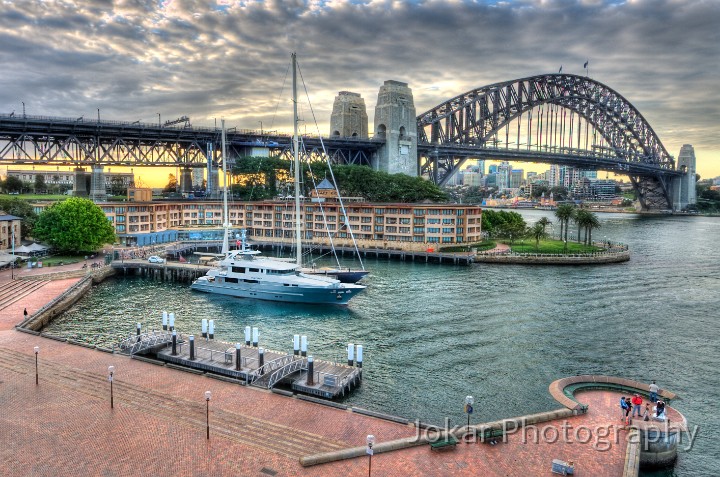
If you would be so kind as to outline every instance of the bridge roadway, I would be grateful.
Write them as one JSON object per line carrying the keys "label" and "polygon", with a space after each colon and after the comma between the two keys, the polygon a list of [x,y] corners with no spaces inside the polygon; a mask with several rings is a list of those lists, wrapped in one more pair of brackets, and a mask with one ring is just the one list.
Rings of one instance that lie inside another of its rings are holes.
{"label": "bridge roadway", "polygon": [[[0,114],[0,164],[66,166],[139,166],[206,167],[207,144],[211,143],[219,150],[220,130],[216,128],[182,126],[120,121],[92,121],[57,117],[4,115]],[[584,168],[630,174],[654,176],[660,173],[671,176],[680,176],[683,172],[664,169],[655,164],[619,161],[617,156],[606,151],[591,152],[570,148],[549,148],[539,151],[474,145],[419,143],[418,155],[430,162],[439,158],[454,157],[458,162],[467,158],[506,160],[567,165]],[[318,156],[324,146],[335,162],[370,165],[372,154],[386,142],[382,138],[329,137],[307,136],[302,138],[307,151]],[[266,147],[280,154],[290,152],[292,140],[290,135],[264,133],[254,130],[231,130],[227,136],[231,159],[243,155],[243,149],[250,147]]]}

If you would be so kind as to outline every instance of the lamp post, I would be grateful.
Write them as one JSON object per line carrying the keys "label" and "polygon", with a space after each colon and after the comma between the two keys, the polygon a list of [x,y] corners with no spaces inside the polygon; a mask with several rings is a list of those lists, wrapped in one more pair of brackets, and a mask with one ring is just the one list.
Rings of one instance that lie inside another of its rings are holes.
{"label": "lamp post", "polygon": [[209,390],[205,392],[206,406],[206,421],[207,439],[209,440],[210,435],[209,420],[209,402],[211,398],[212,393]]}
{"label": "lamp post", "polygon": [[40,349],[39,346],[35,346],[34,348],[35,358],[36,378],[36,385],[40,384],[39,383],[38,364],[38,354]]}
{"label": "lamp post", "polygon": [[472,396],[468,395],[465,399],[465,411],[467,414],[467,428],[468,434],[470,431],[470,417],[473,412],[473,408],[472,405],[474,402],[474,400]]}
{"label": "lamp post", "polygon": [[21,101],[23,109],[23,118],[27,117],[26,116],[26,112],[25,105],[24,101]]}
{"label": "lamp post", "polygon": [[109,374],[108,379],[110,383],[110,399],[111,409],[115,408],[114,407],[113,386],[113,377],[115,369],[115,367],[111,365],[108,368],[108,372]]}
{"label": "lamp post", "polygon": [[158,114],[158,126],[161,127],[161,115],[160,113],[156,113]]}
{"label": "lamp post", "polygon": [[373,445],[375,441],[375,436],[373,435],[367,435],[366,440],[367,445],[366,452],[369,456],[368,477],[372,476],[371,475],[372,458],[373,452]]}

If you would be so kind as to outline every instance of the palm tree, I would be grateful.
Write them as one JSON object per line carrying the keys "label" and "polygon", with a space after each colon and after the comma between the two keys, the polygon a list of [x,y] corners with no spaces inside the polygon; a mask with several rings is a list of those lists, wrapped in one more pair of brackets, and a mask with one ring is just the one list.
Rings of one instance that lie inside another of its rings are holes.
{"label": "palm tree", "polygon": [[538,220],[536,224],[538,224],[542,226],[543,233],[545,233],[545,230],[547,226],[552,224],[552,222],[546,217],[542,217],[542,218]]}
{"label": "palm tree", "polygon": [[592,244],[591,236],[592,230],[596,228],[600,228],[601,226],[600,222],[596,214],[588,212],[587,220],[585,225],[588,232],[588,245]]}
{"label": "palm tree", "polygon": [[584,242],[586,242],[587,236],[587,225],[589,218],[590,212],[584,209],[578,209],[574,212],[573,221],[578,225],[578,235],[577,240],[579,244],[580,238],[581,229],[585,227],[586,233]]}
{"label": "palm tree", "polygon": [[539,240],[546,237],[545,228],[541,221],[539,221],[532,226],[529,230],[529,235],[536,240],[536,252],[539,247]]}
{"label": "palm tree", "polygon": [[[567,244],[567,238],[569,225],[569,221],[573,216],[575,208],[573,204],[562,204],[557,207],[555,214],[559,220],[561,225],[560,237],[563,238],[563,228],[564,230],[564,239]],[[565,244],[565,248],[567,247]]]}

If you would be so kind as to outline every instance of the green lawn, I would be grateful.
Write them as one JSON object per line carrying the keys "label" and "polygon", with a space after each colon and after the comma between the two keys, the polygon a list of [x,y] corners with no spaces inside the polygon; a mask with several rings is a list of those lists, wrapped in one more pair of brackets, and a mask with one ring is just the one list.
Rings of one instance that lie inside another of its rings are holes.
{"label": "green lawn", "polygon": [[477,249],[479,251],[484,251],[492,249],[496,246],[496,242],[491,240],[487,240],[479,243],[475,243],[466,245],[456,246],[443,247],[439,248],[440,252],[448,253],[467,252],[471,250]]}
{"label": "green lawn", "polygon": [[24,194],[16,195],[4,194],[0,194],[0,198],[9,199],[18,198],[23,200],[42,201],[56,201],[66,199],[70,197],[70,196],[58,194]]}
{"label": "green lawn", "polygon": [[[511,251],[518,253],[534,253],[561,254],[565,253],[564,246],[564,242],[559,240],[541,240],[537,249],[534,240],[525,239],[521,241],[515,241],[511,246]],[[594,246],[587,246],[581,243],[571,242],[567,242],[567,253],[590,253],[602,251],[604,249]],[[509,240],[505,242],[509,244]]]}
{"label": "green lawn", "polygon": [[[43,267],[46,267],[72,264],[82,262],[84,261],[84,256],[76,256],[54,255],[56,256],[38,257],[32,257],[31,261],[35,262],[39,261],[43,263]],[[89,264],[97,260],[87,259]]]}

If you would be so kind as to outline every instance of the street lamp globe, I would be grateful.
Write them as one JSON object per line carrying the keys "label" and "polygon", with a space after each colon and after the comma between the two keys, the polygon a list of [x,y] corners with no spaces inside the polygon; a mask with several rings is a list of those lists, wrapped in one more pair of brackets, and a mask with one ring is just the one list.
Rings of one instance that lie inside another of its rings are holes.
{"label": "street lamp globe", "polygon": [[211,390],[210,392],[209,390],[205,392],[205,397],[206,401],[208,401],[210,400],[212,395]]}
{"label": "street lamp globe", "polygon": [[110,375],[111,376],[112,376],[115,370],[115,367],[113,365],[109,365],[111,366],[108,366],[108,371]]}
{"label": "street lamp globe", "polygon": [[35,346],[34,349],[35,354],[38,354],[40,349],[39,346]]}
{"label": "street lamp globe", "polygon": [[465,403],[468,405],[472,405],[474,402],[474,401],[473,397],[468,395],[465,399]]}
{"label": "street lamp globe", "polygon": [[367,435],[366,440],[367,445],[369,448],[373,448],[372,447],[375,442],[375,436],[373,435]]}

